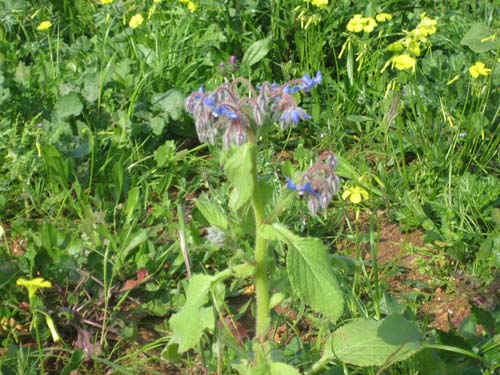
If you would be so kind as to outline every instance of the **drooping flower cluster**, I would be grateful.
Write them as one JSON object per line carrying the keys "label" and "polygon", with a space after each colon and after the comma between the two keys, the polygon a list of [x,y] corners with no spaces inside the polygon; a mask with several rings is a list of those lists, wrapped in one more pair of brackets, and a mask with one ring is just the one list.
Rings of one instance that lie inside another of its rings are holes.
{"label": "drooping flower cluster", "polygon": [[320,156],[317,162],[308,169],[303,175],[299,184],[294,184],[291,178],[287,177],[287,187],[298,192],[300,196],[306,196],[308,200],[308,207],[311,213],[315,215],[325,210],[328,206],[334,195],[338,192],[340,184],[340,180],[335,173],[335,169],[338,163],[337,159],[333,153],[329,152],[323,152]]}
{"label": "drooping flower cluster", "polygon": [[[218,137],[222,133],[224,146],[228,148],[232,145],[241,145],[249,141],[254,141],[260,127],[268,120],[277,121],[283,130],[291,126],[296,126],[299,121],[312,118],[303,109],[298,106],[292,94],[301,91],[308,92],[316,85],[322,82],[322,76],[319,71],[314,78],[306,75],[301,79],[290,81],[282,85],[266,82],[255,89],[247,79],[239,78],[230,83],[225,83],[211,92],[205,92],[203,87],[193,93],[186,99],[185,108],[195,118],[195,124],[199,140],[211,144],[215,144]],[[240,95],[240,90],[246,91],[244,95]]]}

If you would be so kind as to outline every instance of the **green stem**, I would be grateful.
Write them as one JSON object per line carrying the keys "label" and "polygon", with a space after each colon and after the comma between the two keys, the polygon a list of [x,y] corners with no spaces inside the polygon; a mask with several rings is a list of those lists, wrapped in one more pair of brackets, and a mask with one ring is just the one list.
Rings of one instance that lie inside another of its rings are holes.
{"label": "green stem", "polygon": [[256,228],[255,249],[255,285],[257,305],[256,322],[256,341],[259,347],[256,348],[256,365],[259,366],[265,362],[265,344],[267,340],[269,326],[270,322],[269,299],[269,292],[267,276],[267,241],[260,233],[260,228],[264,221],[264,205],[258,194],[257,181],[257,161],[255,156],[253,162],[253,174],[255,187],[252,197],[252,203],[255,219]]}
{"label": "green stem", "polygon": [[[38,317],[37,312],[32,309],[32,318],[34,321],[34,327],[37,345],[38,347],[38,354],[40,365],[40,374],[43,375],[45,374],[44,363],[43,351],[42,346],[42,342],[39,330],[38,323]],[[31,304],[30,302],[30,306],[32,306]]]}

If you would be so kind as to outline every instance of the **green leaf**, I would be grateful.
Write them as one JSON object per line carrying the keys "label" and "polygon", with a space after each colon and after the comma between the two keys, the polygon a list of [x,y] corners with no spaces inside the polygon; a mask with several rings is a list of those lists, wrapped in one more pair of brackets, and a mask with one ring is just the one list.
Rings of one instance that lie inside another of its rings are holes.
{"label": "green leaf", "polygon": [[81,113],[83,109],[83,105],[81,101],[76,93],[70,93],[60,97],[57,101],[55,105],[55,112],[59,118],[65,118],[71,116],[77,116]]}
{"label": "green leaf", "polygon": [[194,347],[199,341],[205,329],[213,330],[215,325],[213,312],[211,307],[202,307],[206,302],[212,283],[214,277],[207,275],[202,275],[198,274],[193,276],[190,280],[186,297],[186,302],[179,312],[173,315],[169,321],[173,333],[172,342],[179,343],[179,352],[184,352]]}
{"label": "green leaf", "polygon": [[72,353],[69,363],[62,369],[61,374],[62,375],[70,375],[70,374],[73,370],[77,370],[80,365],[82,362],[84,357],[83,352],[81,349],[79,349]]}
{"label": "green leaf", "polygon": [[100,77],[99,73],[93,72],[87,72],[83,77],[83,86],[82,95],[90,104],[98,99],[100,91]]}
{"label": "green leaf", "polygon": [[210,225],[224,231],[228,229],[228,223],[227,218],[225,214],[220,205],[212,201],[211,202],[206,193],[202,193],[199,197],[195,202],[196,206],[203,216],[208,222]]}
{"label": "green leaf", "polygon": [[165,360],[173,362],[177,362],[181,360],[183,358],[179,355],[178,351],[179,345],[176,343],[169,343],[164,349],[161,354],[161,358]]}
{"label": "green leaf", "polygon": [[359,366],[387,366],[395,362],[403,360],[409,357],[422,349],[422,336],[415,324],[408,321],[403,317],[398,315],[393,315],[379,321],[359,319],[353,321],[338,329],[328,341],[325,351],[324,356],[340,359],[340,361]]}
{"label": "green leaf", "polygon": [[351,43],[349,43],[347,49],[348,47],[347,56],[346,67],[349,83],[352,86],[354,82],[354,54],[353,49],[351,45]]}
{"label": "green leaf", "polygon": [[182,115],[184,110],[184,106],[185,96],[180,92],[176,90],[172,89],[164,93],[160,93],[154,94],[151,101],[153,106],[168,115],[171,119],[175,121],[179,119]]}
{"label": "green leaf", "polygon": [[334,321],[341,317],[344,310],[344,299],[343,294],[328,258],[326,249],[319,239],[315,238],[303,238],[297,237],[289,248],[287,259],[287,270],[292,287],[297,294],[308,304],[315,310],[324,314]]}
{"label": "green leaf", "polygon": [[124,248],[120,251],[119,258],[121,261],[125,261],[131,251],[143,243],[148,239],[148,234],[147,230],[143,229],[142,229],[137,233],[133,234],[131,239],[129,239],[127,235],[127,237],[124,241]]}
{"label": "green leaf", "polygon": [[249,67],[255,64],[260,61],[268,54],[271,49],[272,45],[272,36],[259,40],[253,43],[247,50],[244,55],[242,60],[242,64]]}
{"label": "green leaf", "polygon": [[287,267],[288,275],[294,292],[315,310],[324,314],[334,321],[338,319],[342,314],[344,309],[344,297],[336,276],[329,260],[326,248],[319,239],[310,237],[304,238],[297,236],[280,224],[274,224],[261,226],[261,235],[268,239],[284,242],[288,245]]}
{"label": "green leaf", "polygon": [[486,52],[492,50],[496,50],[500,45],[499,32],[486,26],[487,25],[476,23],[478,24],[473,24],[469,30],[464,36],[461,41],[461,44],[469,47],[473,52],[478,53]]}
{"label": "green leaf", "polygon": [[154,135],[161,135],[165,126],[165,122],[163,118],[157,116],[155,117],[154,117],[150,120],[149,125]]}
{"label": "green leaf", "polygon": [[127,223],[130,223],[134,217],[135,209],[138,205],[140,194],[141,187],[134,187],[128,191],[127,196],[126,204],[125,208],[126,220]]}
{"label": "green leaf", "polygon": [[272,362],[270,366],[270,374],[273,375],[300,375],[299,371],[298,371],[293,367],[287,364],[279,362]]}
{"label": "green leaf", "polygon": [[198,344],[205,329],[214,329],[215,321],[212,307],[197,308],[193,306],[186,306],[188,307],[183,307],[179,313],[173,315],[170,319],[170,325],[172,329],[174,342],[179,343],[179,352],[184,352],[191,349]]}
{"label": "green leaf", "polygon": [[241,146],[232,148],[229,158],[225,164],[224,170],[233,187],[229,201],[229,206],[234,212],[250,201],[255,188],[254,173],[254,163],[256,151],[256,145],[248,143]]}
{"label": "green leaf", "polygon": [[169,163],[174,161],[176,154],[176,146],[174,141],[168,140],[162,145],[158,147],[154,153],[154,158],[157,164],[157,167],[163,167]]}

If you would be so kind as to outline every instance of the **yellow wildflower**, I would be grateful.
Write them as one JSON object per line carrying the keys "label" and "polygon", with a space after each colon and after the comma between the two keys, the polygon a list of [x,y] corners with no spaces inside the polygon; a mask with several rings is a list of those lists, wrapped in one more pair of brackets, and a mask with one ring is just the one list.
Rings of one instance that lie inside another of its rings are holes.
{"label": "yellow wildflower", "polygon": [[362,202],[364,200],[368,200],[369,196],[368,192],[363,188],[358,186],[353,186],[355,187],[346,187],[342,195],[342,199],[346,200],[347,198],[351,201],[350,202],[354,204],[358,204]]}
{"label": "yellow wildflower", "polygon": [[361,14],[355,14],[349,21],[346,28],[347,28],[348,31],[353,32],[361,32],[363,29],[362,18]]}
{"label": "yellow wildflower", "polygon": [[428,17],[427,17],[424,12],[421,16],[421,20],[416,29],[418,35],[427,36],[433,34],[437,31],[436,25],[437,21]]}
{"label": "yellow wildflower", "polygon": [[49,29],[52,25],[51,21],[43,21],[37,26],[37,30],[40,31],[45,31]]}
{"label": "yellow wildflower", "polygon": [[198,7],[196,3],[192,1],[188,0],[180,0],[180,2],[186,4],[187,8],[192,12],[194,12]]}
{"label": "yellow wildflower", "polygon": [[489,75],[491,71],[491,69],[486,67],[484,63],[480,61],[477,61],[474,65],[469,68],[469,74],[474,78],[478,78],[480,75],[485,76]]}
{"label": "yellow wildflower", "polygon": [[368,33],[372,32],[377,25],[377,23],[374,18],[368,17],[362,17],[361,14],[355,14],[349,21],[346,27],[348,31],[357,33],[363,31],[367,32]]}
{"label": "yellow wildflower", "polygon": [[407,38],[407,40],[405,40],[407,50],[412,53],[412,55],[416,56],[416,57],[420,56],[421,53],[421,49],[420,44],[418,40],[412,39]]}
{"label": "yellow wildflower", "polygon": [[396,52],[400,52],[404,50],[405,47],[402,41],[397,41],[388,45],[387,48],[388,51]]}
{"label": "yellow wildflower", "polygon": [[16,282],[17,285],[26,287],[28,289],[29,299],[33,298],[37,290],[41,288],[51,288],[52,286],[51,282],[43,279],[44,278],[36,278],[32,280],[27,280],[23,278],[19,278]]}
{"label": "yellow wildflower", "polygon": [[328,0],[310,0],[311,3],[315,6],[320,8],[325,7],[328,5]]}
{"label": "yellow wildflower", "polygon": [[141,25],[143,23],[144,19],[142,15],[143,14],[138,13],[131,17],[130,21],[129,22],[129,27],[134,29]]}
{"label": "yellow wildflower", "polygon": [[375,16],[376,21],[381,22],[385,22],[391,20],[392,20],[392,15],[388,13],[380,13]]}
{"label": "yellow wildflower", "polygon": [[407,54],[400,54],[402,55],[393,56],[391,60],[392,66],[399,70],[401,70],[412,69],[414,72],[416,65],[416,59],[413,57]]}
{"label": "yellow wildflower", "polygon": [[100,0],[100,3],[103,4],[109,4],[113,2],[113,0]]}

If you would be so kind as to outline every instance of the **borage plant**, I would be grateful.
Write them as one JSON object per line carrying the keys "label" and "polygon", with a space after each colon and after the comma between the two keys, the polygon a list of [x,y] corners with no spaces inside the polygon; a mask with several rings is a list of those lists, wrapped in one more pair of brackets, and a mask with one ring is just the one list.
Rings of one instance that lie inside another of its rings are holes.
{"label": "borage plant", "polygon": [[[330,152],[324,152],[313,165],[294,182],[291,175],[273,208],[270,184],[257,173],[259,151],[257,143],[277,122],[283,130],[311,117],[296,102],[293,95],[301,91],[306,93],[323,80],[319,71],[314,78],[308,76],[279,85],[266,82],[254,88],[248,80],[241,78],[222,85],[209,93],[201,88],[186,99],[186,110],[193,115],[199,140],[211,144],[222,143],[228,151],[224,164],[224,172],[232,187],[228,205],[234,217],[241,218],[250,210],[255,222],[253,259],[228,268],[214,275],[196,274],[189,280],[185,304],[169,321],[172,332],[172,339],[167,349],[168,354],[188,351],[198,344],[205,330],[213,330],[215,326],[214,309],[220,313],[221,304],[217,297],[224,294],[223,281],[229,278],[253,278],[256,296],[256,329],[251,352],[234,367],[243,374],[298,374],[298,370],[287,364],[273,361],[272,348],[268,339],[271,320],[270,310],[282,301],[278,295],[271,296],[270,279],[276,268],[267,267],[273,257],[268,244],[272,241],[280,242],[288,248],[286,267],[292,291],[313,309],[335,324],[344,312],[344,295],[326,248],[318,238],[299,237],[275,220],[296,194],[305,198],[312,216],[325,210],[339,189],[340,181],[335,173],[337,158]],[[420,348],[420,335],[417,329],[401,317],[395,316],[377,322],[359,319],[342,327],[327,340],[323,356],[306,373],[314,373],[332,361],[337,360],[360,365],[382,365],[405,358]],[[220,206],[202,194],[196,202],[197,207],[215,231],[225,232],[232,224],[231,219]],[[213,297],[214,307],[207,305],[209,296]],[[227,325],[227,319],[220,320]]]}

